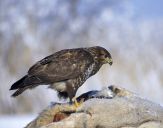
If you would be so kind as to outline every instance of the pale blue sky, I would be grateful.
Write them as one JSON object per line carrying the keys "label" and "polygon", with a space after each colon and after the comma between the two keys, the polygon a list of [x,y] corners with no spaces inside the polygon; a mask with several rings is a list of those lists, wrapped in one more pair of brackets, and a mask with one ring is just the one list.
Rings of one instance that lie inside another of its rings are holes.
{"label": "pale blue sky", "polygon": [[153,18],[151,19],[156,18],[163,18],[163,0],[134,0],[132,1],[133,5],[133,6],[135,10],[136,14],[138,18]]}

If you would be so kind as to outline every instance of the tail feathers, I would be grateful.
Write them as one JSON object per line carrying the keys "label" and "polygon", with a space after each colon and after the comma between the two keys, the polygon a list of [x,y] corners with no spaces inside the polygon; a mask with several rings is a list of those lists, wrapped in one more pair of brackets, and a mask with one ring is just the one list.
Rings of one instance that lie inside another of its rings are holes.
{"label": "tail feathers", "polygon": [[10,90],[13,90],[22,88],[33,85],[43,84],[43,82],[38,78],[34,76],[29,76],[27,75],[25,76],[16,82],[11,86]]}
{"label": "tail feathers", "polygon": [[27,75],[25,76],[16,82],[11,86],[10,90],[14,90],[20,88],[22,88],[24,86],[24,82],[25,80],[28,76]]}
{"label": "tail feathers", "polygon": [[35,87],[40,84],[43,84],[43,82],[38,78],[34,76],[29,76],[27,75],[25,76],[16,82],[11,86],[10,90],[16,90],[15,93],[12,94],[13,97],[15,97],[19,95],[27,89],[29,88],[30,89]]}
{"label": "tail feathers", "polygon": [[19,95],[24,92],[27,88],[21,88],[19,89],[11,95],[13,96],[11,97],[15,97]]}

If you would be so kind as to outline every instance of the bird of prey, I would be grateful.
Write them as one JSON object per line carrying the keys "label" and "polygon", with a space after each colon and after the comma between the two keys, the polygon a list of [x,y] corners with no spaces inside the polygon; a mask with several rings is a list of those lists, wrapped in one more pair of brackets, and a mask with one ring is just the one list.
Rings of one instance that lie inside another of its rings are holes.
{"label": "bird of prey", "polygon": [[16,82],[11,86],[10,90],[16,90],[16,91],[12,96],[14,97],[19,95],[27,89],[30,89],[35,87],[39,85],[49,85],[50,88],[54,89],[58,92],[58,96],[60,97],[67,98],[69,97],[71,102],[79,87],[90,77],[97,73],[102,65],[108,63],[111,65],[113,63],[111,55],[105,48],[99,46],[95,46],[93,47],[83,48],[67,49],[59,51],[51,55],[46,57],[35,64],[29,69],[27,75],[26,75]]}

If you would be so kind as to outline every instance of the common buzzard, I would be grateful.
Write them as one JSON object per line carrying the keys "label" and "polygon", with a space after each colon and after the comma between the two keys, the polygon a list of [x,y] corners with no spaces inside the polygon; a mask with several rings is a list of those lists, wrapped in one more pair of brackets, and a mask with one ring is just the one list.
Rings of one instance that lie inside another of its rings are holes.
{"label": "common buzzard", "polygon": [[60,97],[66,98],[69,97],[72,102],[72,98],[76,95],[77,90],[88,78],[97,73],[100,68],[103,64],[110,63],[108,64],[112,65],[112,59],[110,54],[105,48],[98,46],[94,46],[96,47],[81,48],[71,49],[67,49],[59,51],[39,61],[31,67],[26,75],[11,86],[10,90],[16,90],[16,91],[12,96],[14,97],[19,95],[24,91],[27,89],[30,89],[35,87],[39,85],[50,85],[49,87],[53,89],[57,90],[59,98]]}

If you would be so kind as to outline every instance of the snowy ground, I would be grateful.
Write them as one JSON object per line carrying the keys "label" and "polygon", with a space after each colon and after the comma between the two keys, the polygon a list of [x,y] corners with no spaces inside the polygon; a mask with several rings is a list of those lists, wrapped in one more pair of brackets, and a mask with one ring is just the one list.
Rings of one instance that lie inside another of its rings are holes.
{"label": "snowy ground", "polygon": [[0,128],[21,128],[25,127],[28,123],[36,117],[36,115],[21,115],[17,116],[13,115],[14,116],[0,116]]}

